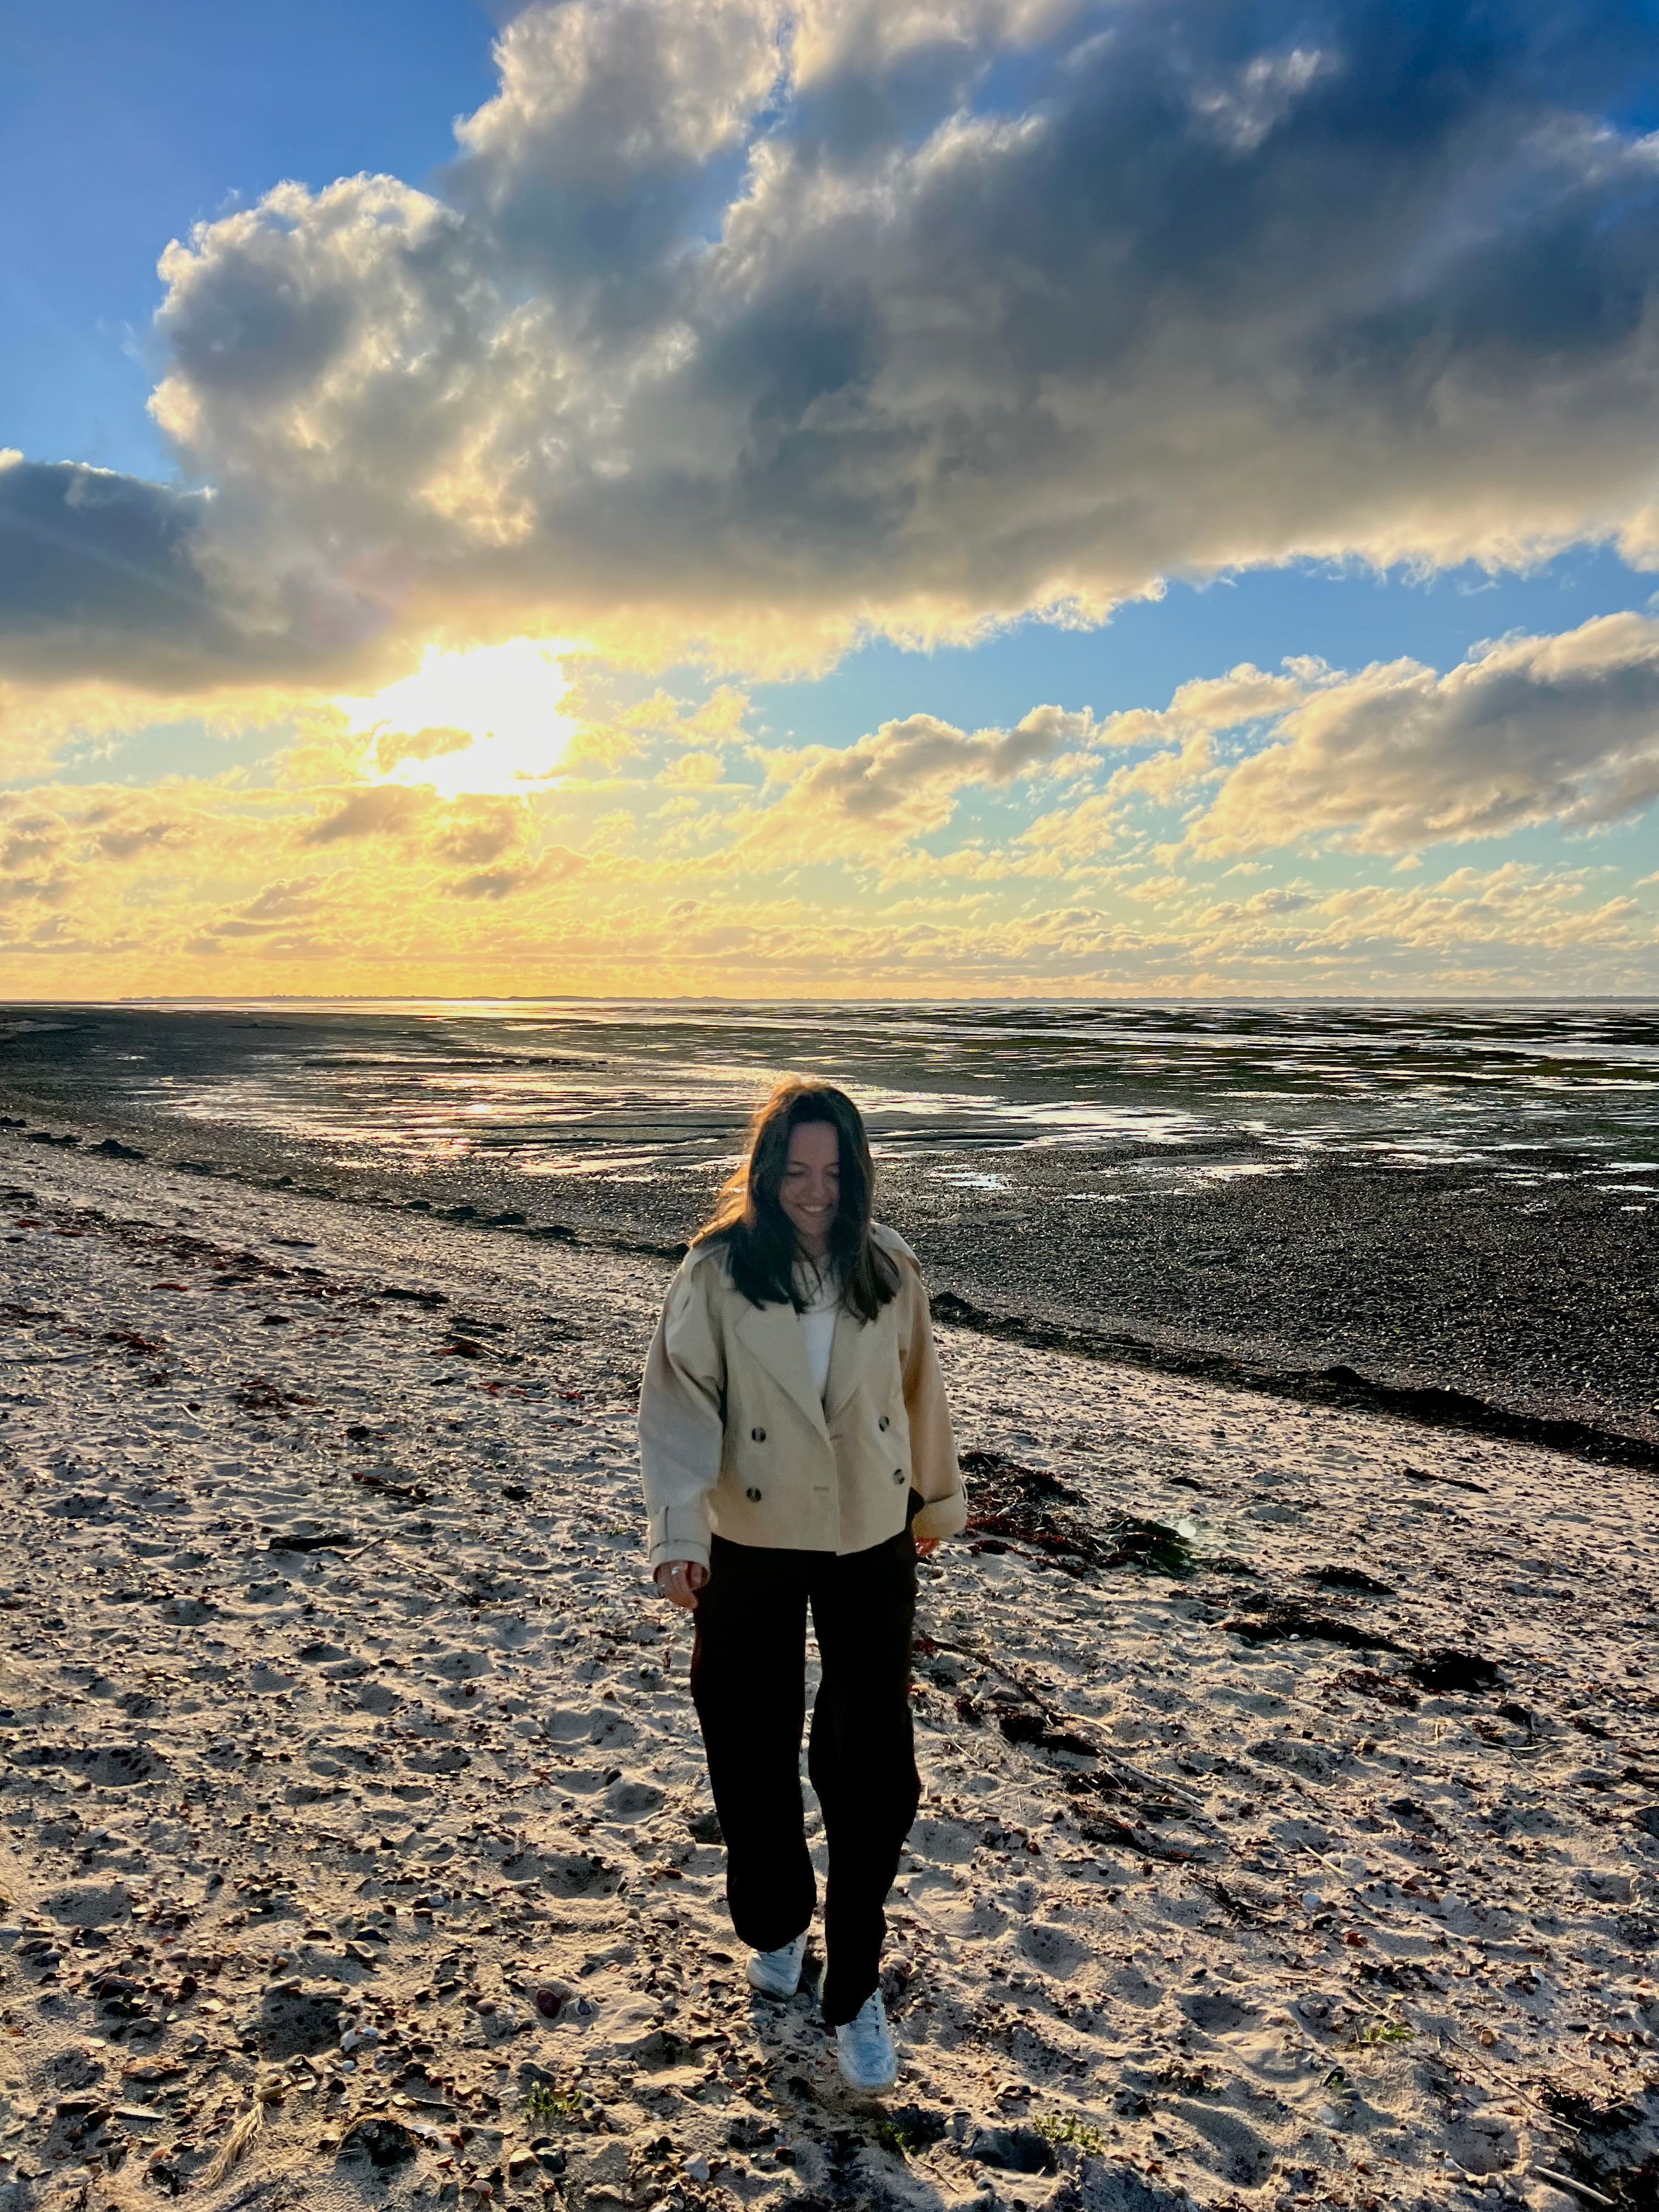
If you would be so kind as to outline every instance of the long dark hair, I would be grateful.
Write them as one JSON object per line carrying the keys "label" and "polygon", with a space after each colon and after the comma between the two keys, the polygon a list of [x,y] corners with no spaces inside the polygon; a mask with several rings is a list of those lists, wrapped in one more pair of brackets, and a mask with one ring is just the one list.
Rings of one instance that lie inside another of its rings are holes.
{"label": "long dark hair", "polygon": [[805,1303],[795,1285],[798,1234],[782,1208],[780,1196],[792,1133],[805,1123],[828,1123],[837,1132],[839,1153],[839,1206],[828,1237],[829,1257],[840,1277],[842,1304],[864,1322],[871,1322],[898,1291],[897,1267],[871,1239],[870,1225],[875,1170],[863,1117],[849,1096],[833,1085],[796,1077],[782,1083],[755,1109],[747,1131],[744,1159],[722,1188],[714,1212],[693,1242],[698,1244],[718,1236],[726,1244],[734,1285],[752,1304],[790,1303],[799,1310]]}

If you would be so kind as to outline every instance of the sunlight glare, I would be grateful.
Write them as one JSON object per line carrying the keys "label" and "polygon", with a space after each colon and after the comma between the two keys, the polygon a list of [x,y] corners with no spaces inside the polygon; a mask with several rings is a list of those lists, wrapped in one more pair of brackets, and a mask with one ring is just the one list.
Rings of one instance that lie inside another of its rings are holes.
{"label": "sunlight glare", "polygon": [[555,775],[576,722],[558,710],[571,688],[560,659],[561,643],[520,638],[498,645],[455,652],[428,645],[418,670],[369,696],[337,699],[352,732],[383,741],[443,732],[462,732],[470,742],[432,757],[398,758],[372,779],[377,782],[430,787],[444,800],[466,796],[521,796]]}

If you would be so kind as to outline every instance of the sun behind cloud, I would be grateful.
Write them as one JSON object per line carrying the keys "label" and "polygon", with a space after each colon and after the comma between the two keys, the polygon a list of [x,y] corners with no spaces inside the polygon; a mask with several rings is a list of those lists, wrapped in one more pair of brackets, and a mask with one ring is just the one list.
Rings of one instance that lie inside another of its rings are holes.
{"label": "sun behind cloud", "polygon": [[375,782],[429,787],[444,800],[466,796],[521,796],[557,773],[577,722],[560,710],[571,688],[561,659],[562,642],[523,638],[464,651],[428,646],[417,670],[373,695],[336,699],[353,733],[374,739]]}

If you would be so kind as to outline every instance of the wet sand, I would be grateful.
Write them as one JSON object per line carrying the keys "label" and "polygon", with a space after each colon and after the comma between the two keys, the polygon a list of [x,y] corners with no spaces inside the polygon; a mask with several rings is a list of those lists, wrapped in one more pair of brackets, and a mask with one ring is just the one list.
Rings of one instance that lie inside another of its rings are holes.
{"label": "wet sand", "polygon": [[[1659,1206],[1588,1179],[1586,1159],[1540,1152],[1534,1184],[1497,1184],[1484,1170],[1372,1167],[1349,1158],[1281,1172],[1269,1158],[1241,1161],[1235,1135],[1215,1180],[1194,1179],[1191,1152],[1176,1169],[1158,1147],[953,1150],[946,1161],[902,1155],[880,1163],[880,1209],[927,1257],[930,1281],[961,1322],[1013,1338],[1331,1403],[1404,1411],[1481,1433],[1554,1444],[1615,1463],[1659,1469]],[[157,1165],[422,1214],[456,1215],[520,1242],[570,1232],[600,1249],[673,1254],[710,1209],[720,1178],[717,1169],[527,1174],[482,1152],[411,1174],[401,1161],[343,1160],[340,1148],[237,1124],[137,1110],[46,1060],[27,1076],[0,1067],[0,1163],[58,1148],[125,1145]]]}

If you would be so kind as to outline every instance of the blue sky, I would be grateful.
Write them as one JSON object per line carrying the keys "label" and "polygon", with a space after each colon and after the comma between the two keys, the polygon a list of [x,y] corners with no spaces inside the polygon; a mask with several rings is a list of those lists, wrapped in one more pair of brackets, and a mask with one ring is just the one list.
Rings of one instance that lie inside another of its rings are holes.
{"label": "blue sky", "polygon": [[1358,667],[1380,657],[1413,656],[1443,670],[1484,641],[1517,629],[1552,632],[1574,627],[1593,615],[1647,609],[1659,592],[1659,576],[1634,570],[1608,549],[1572,551],[1524,573],[1490,574],[1468,567],[1419,575],[1310,564],[1255,570],[1197,585],[1172,582],[1160,599],[1127,603],[1106,624],[1080,632],[1029,623],[981,645],[908,652],[884,640],[851,654],[832,672],[807,684],[757,685],[757,708],[804,741],[834,743],[892,716],[926,709],[969,726],[1014,720],[1036,698],[1105,709],[1160,706],[1189,678],[1219,674],[1244,659],[1271,668],[1287,656],[1310,653],[1339,667]]}
{"label": "blue sky", "polygon": [[146,9],[115,0],[62,0],[62,5],[9,10],[0,99],[0,319],[9,335],[0,357],[0,437],[38,459],[78,459],[143,474],[167,472],[171,459],[148,416],[149,324],[163,293],[155,265],[167,241],[291,178],[316,185],[365,168],[421,180],[453,154],[452,118],[480,104],[493,88],[492,22],[483,8],[451,0],[352,0],[345,7],[302,0],[270,10],[183,0]]}
{"label": "blue sky", "polygon": [[1041,15],[941,0],[929,31],[854,0],[799,16],[780,0],[544,0],[517,10],[432,0],[253,11],[78,0],[9,25],[0,119],[0,985],[23,995],[74,988],[797,988],[1036,991],[1651,989],[1658,979],[1652,815],[1659,783],[1659,488],[1656,484],[1654,21],[1647,9],[1241,8],[1060,0]]}

